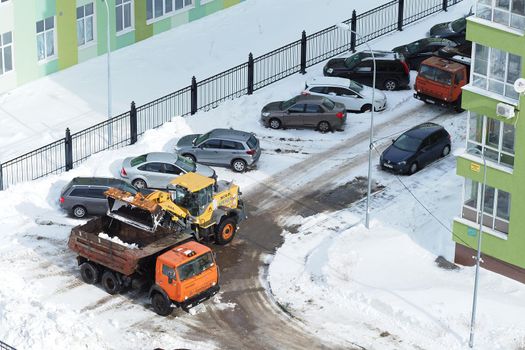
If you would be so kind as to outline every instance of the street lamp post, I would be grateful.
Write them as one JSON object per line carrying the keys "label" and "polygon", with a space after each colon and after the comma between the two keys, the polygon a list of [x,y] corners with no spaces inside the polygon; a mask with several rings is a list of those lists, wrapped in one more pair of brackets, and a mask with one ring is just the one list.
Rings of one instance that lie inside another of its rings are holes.
{"label": "street lamp post", "polygon": [[[363,41],[371,55],[373,62],[373,69],[372,92],[372,101],[371,114],[369,136],[368,164],[368,180],[367,193],[366,208],[365,225],[368,230],[370,228],[369,224],[370,218],[370,202],[372,182],[372,159],[373,137],[373,126],[375,103],[376,72],[376,62],[375,58],[374,53],[369,45],[367,41],[363,40]],[[338,23],[336,26],[341,29],[356,34],[359,38],[363,39],[361,35],[355,31],[351,29],[350,25],[343,23]]]}
{"label": "street lamp post", "polygon": [[469,148],[468,151],[473,151],[478,154],[482,156],[484,168],[483,175],[483,180],[482,187],[480,215],[479,230],[477,252],[476,263],[475,278],[472,311],[470,328],[469,347],[472,348],[474,341],[475,322],[477,303],[477,295],[479,279],[479,272],[481,256],[482,229],[483,223],[484,202],[485,198],[486,171],[486,161],[485,156],[483,152],[476,148]]}
{"label": "street lamp post", "polygon": [[[111,49],[110,42],[110,13],[109,9],[108,0],[100,0],[105,4],[106,8],[107,22],[107,119],[110,120],[112,116],[112,112],[111,109],[112,105],[111,86],[111,60],[110,53]],[[111,123],[108,123],[108,145],[112,145],[112,127]]]}

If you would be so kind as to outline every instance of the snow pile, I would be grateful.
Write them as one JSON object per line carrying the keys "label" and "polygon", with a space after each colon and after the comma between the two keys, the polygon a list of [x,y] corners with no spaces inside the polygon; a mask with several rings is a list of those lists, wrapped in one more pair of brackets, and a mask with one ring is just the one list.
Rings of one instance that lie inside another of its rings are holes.
{"label": "snow pile", "polygon": [[128,248],[131,249],[139,249],[139,248],[138,244],[134,243],[128,243],[124,242],[118,237],[117,236],[111,237],[105,233],[104,232],[100,232],[98,235],[98,237],[103,239],[108,240]]}

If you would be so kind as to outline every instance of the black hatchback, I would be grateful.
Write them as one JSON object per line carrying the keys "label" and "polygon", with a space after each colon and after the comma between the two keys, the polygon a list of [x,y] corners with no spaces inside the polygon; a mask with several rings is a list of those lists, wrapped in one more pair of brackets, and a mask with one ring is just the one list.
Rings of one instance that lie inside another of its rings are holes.
{"label": "black hatchback", "polygon": [[[394,90],[408,87],[410,78],[409,73],[409,68],[403,56],[398,53],[387,51],[373,51],[374,57],[376,61],[376,88],[386,90]],[[370,52],[359,52],[346,58],[335,58],[328,61],[323,70],[324,76],[333,76],[347,78],[368,86],[372,86],[373,80],[373,60]]]}
{"label": "black hatchback", "polygon": [[449,155],[451,148],[451,143],[450,134],[440,125],[433,123],[423,123],[409,130],[402,134],[381,154],[380,163],[382,169],[400,173],[413,174],[428,164],[440,158]]}

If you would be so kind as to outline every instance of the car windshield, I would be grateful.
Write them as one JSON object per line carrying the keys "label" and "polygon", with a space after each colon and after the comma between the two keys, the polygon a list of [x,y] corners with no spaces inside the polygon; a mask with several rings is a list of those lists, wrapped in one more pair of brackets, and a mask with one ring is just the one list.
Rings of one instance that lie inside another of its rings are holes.
{"label": "car windshield", "polygon": [[328,99],[324,98],[323,99],[322,105],[326,107],[329,110],[333,110],[335,106],[335,103]]}
{"label": "car windshield", "polygon": [[404,151],[413,152],[417,151],[420,145],[422,140],[405,134],[403,134],[394,142],[394,146],[399,149]]}
{"label": "car windshield", "polygon": [[461,18],[451,22],[451,27],[454,32],[460,32],[465,28],[466,24],[466,20],[465,18]]}
{"label": "car windshield", "polygon": [[147,155],[145,154],[143,155],[142,155],[132,159],[130,162],[131,166],[134,167],[145,162],[147,158]]}
{"label": "car windshield", "polygon": [[412,43],[411,43],[406,46],[408,52],[411,54],[417,53],[421,48],[424,44],[422,41],[417,41]]}
{"label": "car windshield", "polygon": [[182,156],[181,155],[177,155],[177,159],[175,163],[178,167],[182,169],[186,172],[194,172],[196,168],[196,164],[190,159]]}
{"label": "car windshield", "polygon": [[130,193],[133,195],[137,194],[138,192],[138,190],[133,186],[124,182],[123,182],[113,186],[119,189]]}
{"label": "car windshield", "polygon": [[187,263],[180,266],[177,269],[180,281],[183,281],[200,274],[208,269],[214,265],[213,258],[211,252],[209,252],[196,258]]}
{"label": "car windshield", "polygon": [[361,61],[363,56],[361,52],[356,54],[355,54],[345,59],[344,63],[347,68],[352,68]]}
{"label": "car windshield", "polygon": [[193,142],[194,145],[198,145],[207,140],[210,136],[211,131],[207,133],[203,134],[197,137]]}
{"label": "car windshield", "polygon": [[286,101],[281,102],[280,107],[281,110],[285,110],[292,106],[293,105],[297,102],[297,97],[295,97],[291,99]]}
{"label": "car windshield", "polygon": [[357,92],[359,92],[363,90],[363,85],[355,81],[351,80],[350,81],[349,88],[354,91]]}

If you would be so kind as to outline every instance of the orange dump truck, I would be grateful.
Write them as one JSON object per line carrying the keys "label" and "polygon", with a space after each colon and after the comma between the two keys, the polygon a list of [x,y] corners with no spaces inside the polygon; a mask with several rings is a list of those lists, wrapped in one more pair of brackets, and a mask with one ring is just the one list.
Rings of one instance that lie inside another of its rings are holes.
{"label": "orange dump truck", "polygon": [[447,59],[439,57],[432,57],[425,60],[421,63],[414,87],[415,90],[414,97],[425,102],[453,108],[457,111],[461,111],[461,99],[462,87],[468,83],[469,75],[469,66]]}
{"label": "orange dump truck", "polygon": [[157,314],[165,316],[171,313],[174,305],[187,309],[216,294],[219,289],[218,281],[219,273],[213,252],[207,247],[194,241],[191,232],[184,231],[176,232],[160,229],[153,233],[139,229],[105,216],[89,220],[86,224],[73,227],[68,244],[69,248],[78,254],[77,258],[82,278],[86,283],[93,284],[100,282],[105,290],[112,295],[130,287],[140,288],[148,291],[153,308]]}

